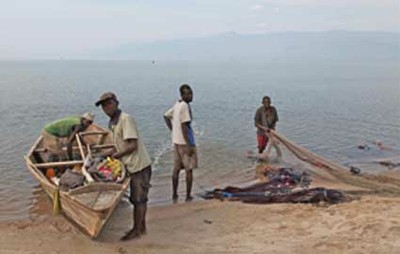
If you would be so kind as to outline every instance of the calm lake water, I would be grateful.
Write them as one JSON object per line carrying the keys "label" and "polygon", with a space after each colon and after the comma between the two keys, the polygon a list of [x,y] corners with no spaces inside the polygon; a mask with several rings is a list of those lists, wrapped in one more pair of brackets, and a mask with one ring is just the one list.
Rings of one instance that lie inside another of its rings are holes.
{"label": "calm lake water", "polygon": [[[121,108],[136,118],[144,141],[153,159],[156,174],[165,174],[165,181],[157,184],[169,185],[171,162],[168,154],[171,149],[170,135],[162,119],[163,113],[179,98],[178,89],[181,83],[189,83],[194,91],[194,100],[192,104],[196,137],[201,155],[201,168],[208,171],[208,177],[212,182],[214,172],[225,172],[228,176],[230,171],[250,168],[253,162],[245,158],[244,153],[248,150],[255,151],[256,143],[253,119],[255,111],[261,104],[261,97],[269,94],[281,118],[276,129],[290,139],[329,159],[345,165],[400,155],[400,63],[328,63],[309,63],[295,64],[273,63],[215,63],[161,62],[97,61],[51,61],[11,62],[0,62],[0,110],[2,117],[0,147],[0,221],[21,219],[29,217],[29,212],[36,201],[37,183],[26,169],[22,157],[29,149],[46,123],[65,116],[82,114],[88,110],[96,114],[95,122],[106,127],[107,117],[93,104],[102,92],[114,91],[119,98]],[[391,151],[383,151],[373,145],[373,141],[379,141],[390,147]],[[357,149],[357,144],[367,144],[372,148],[367,151]]]}

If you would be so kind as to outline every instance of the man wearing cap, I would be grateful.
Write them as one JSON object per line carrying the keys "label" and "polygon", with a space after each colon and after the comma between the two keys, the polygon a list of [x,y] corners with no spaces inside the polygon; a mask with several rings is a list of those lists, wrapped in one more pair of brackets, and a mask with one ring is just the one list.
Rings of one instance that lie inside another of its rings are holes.
{"label": "man wearing cap", "polygon": [[151,171],[151,162],[150,157],[146,149],[139,136],[139,132],[135,120],[131,116],[121,111],[118,106],[119,102],[115,94],[110,91],[101,95],[100,99],[94,105],[101,106],[105,114],[110,118],[109,123],[109,127],[113,133],[113,137],[116,149],[114,151],[110,151],[107,155],[111,156],[116,159],[120,159],[125,166],[131,178],[130,185],[130,201],[134,206],[133,217],[134,227],[120,240],[127,240],[137,238],[146,233],[146,224],[145,220],[146,216],[148,196],[148,192],[150,187]]}
{"label": "man wearing cap", "polygon": [[174,203],[178,201],[178,196],[177,192],[179,180],[179,173],[181,169],[185,169],[186,177],[186,202],[191,201],[192,199],[191,192],[193,180],[193,169],[197,168],[197,158],[196,147],[192,127],[191,129],[192,113],[189,103],[192,102],[193,94],[191,87],[184,83],[180,88],[181,100],[177,101],[174,106],[167,111],[164,115],[164,118],[167,126],[172,132],[172,141],[174,145],[174,160],[172,180],[173,193],[172,198]]}
{"label": "man wearing cap", "polygon": [[67,146],[67,153],[68,159],[72,159],[72,142],[74,141],[76,134],[85,130],[89,125],[93,123],[94,117],[92,113],[88,112],[80,116],[72,116],[60,119],[46,125],[45,126],[42,132],[44,148],[49,151],[53,155],[59,157],[58,159],[64,159],[61,157],[65,156],[65,152],[62,150],[63,146]]}

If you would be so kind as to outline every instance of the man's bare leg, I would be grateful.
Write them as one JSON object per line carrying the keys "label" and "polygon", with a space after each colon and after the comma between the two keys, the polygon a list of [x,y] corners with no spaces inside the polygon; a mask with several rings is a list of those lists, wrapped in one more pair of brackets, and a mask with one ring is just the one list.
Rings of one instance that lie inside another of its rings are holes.
{"label": "man's bare leg", "polygon": [[193,182],[193,171],[191,168],[190,170],[186,170],[186,202],[188,202],[192,200],[193,198],[191,195],[192,186]]}
{"label": "man's bare leg", "polygon": [[143,229],[142,230],[143,222],[144,218],[145,220],[145,215],[147,208],[147,204],[145,203],[136,203],[134,206],[133,216],[134,224],[133,228],[124,236],[120,239],[123,241],[139,238],[142,233]]}
{"label": "man's bare leg", "polygon": [[141,233],[143,235],[147,234],[146,220],[147,208],[147,203],[145,203],[144,206],[144,211],[142,221],[142,225],[140,234]]}
{"label": "man's bare leg", "polygon": [[277,159],[281,159],[282,155],[282,152],[278,144],[274,141],[272,145],[273,145],[276,151],[276,153]]}
{"label": "man's bare leg", "polygon": [[172,181],[173,193],[172,198],[174,203],[176,203],[178,200],[178,194],[177,194],[179,179],[179,171],[181,170],[176,170],[174,169],[172,177]]}

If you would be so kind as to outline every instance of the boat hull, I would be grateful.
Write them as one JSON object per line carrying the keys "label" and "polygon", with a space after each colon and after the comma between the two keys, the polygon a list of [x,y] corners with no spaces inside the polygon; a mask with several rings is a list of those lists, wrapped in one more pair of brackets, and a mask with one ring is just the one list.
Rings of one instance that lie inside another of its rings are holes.
{"label": "boat hull", "polygon": [[[52,183],[34,163],[35,159],[34,155],[35,151],[40,151],[42,142],[41,141],[42,137],[39,138],[28,154],[25,158],[27,168],[38,182],[53,202],[57,191],[59,192],[58,199],[62,213],[80,229],[89,236],[93,238],[97,237],[120,201],[123,194],[128,188],[130,179],[126,178],[122,183],[106,183],[94,182],[84,186],[69,191],[58,191],[58,186]],[[101,139],[97,139],[92,144],[102,145],[107,139],[103,138]],[[104,140],[100,142],[99,140]]]}

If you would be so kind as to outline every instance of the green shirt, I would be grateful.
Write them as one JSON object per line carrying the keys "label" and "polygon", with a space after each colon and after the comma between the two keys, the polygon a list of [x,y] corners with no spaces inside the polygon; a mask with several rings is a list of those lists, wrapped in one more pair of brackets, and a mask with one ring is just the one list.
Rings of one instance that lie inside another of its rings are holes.
{"label": "green shirt", "polygon": [[77,116],[72,116],[74,117],[68,117],[61,119],[55,121],[46,125],[44,128],[45,131],[50,134],[57,137],[69,137],[73,132],[77,125],[79,128],[81,124],[81,117]]}

